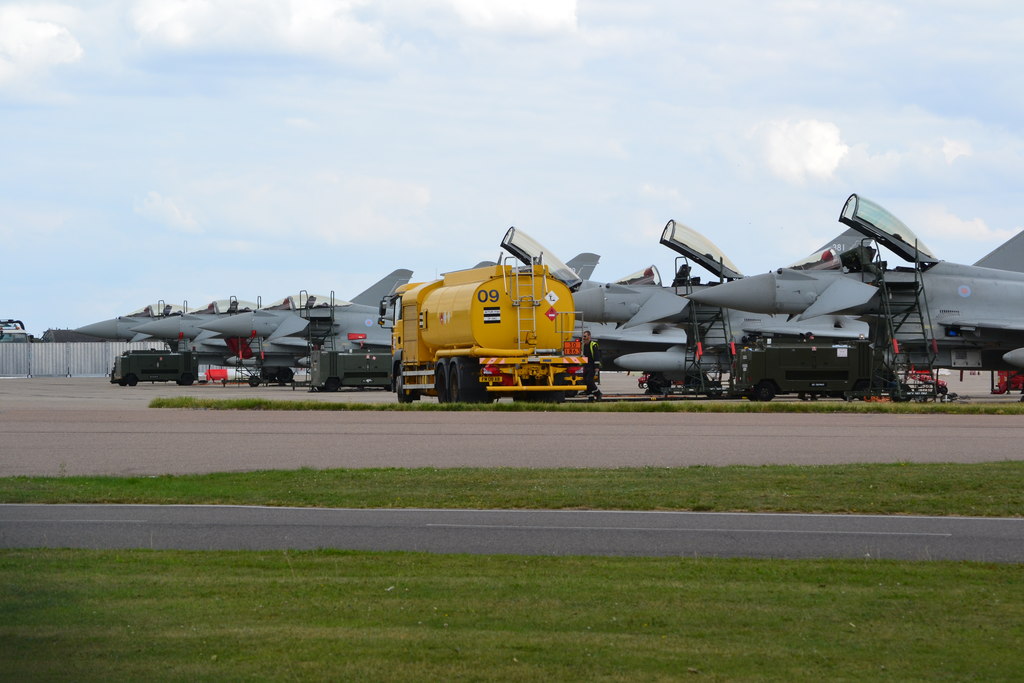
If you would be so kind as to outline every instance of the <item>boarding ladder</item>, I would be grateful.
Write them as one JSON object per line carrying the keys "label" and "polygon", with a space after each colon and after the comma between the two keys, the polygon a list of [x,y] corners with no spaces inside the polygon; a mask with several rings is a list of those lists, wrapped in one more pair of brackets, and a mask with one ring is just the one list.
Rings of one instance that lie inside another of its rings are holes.
{"label": "boarding ladder", "polygon": [[[687,308],[685,327],[687,335],[686,360],[686,392],[712,396],[723,392],[725,373],[731,373],[733,350],[731,328],[729,318],[721,307],[702,305],[691,301]],[[681,277],[680,274],[691,272],[687,257],[680,256],[675,259],[676,277],[672,284],[677,294],[686,295],[693,293],[697,278]]]}
{"label": "boarding ladder", "polygon": [[331,291],[327,302],[319,301],[316,296],[310,296],[306,290],[300,290],[297,314],[308,322],[306,330],[306,338],[308,350],[321,349],[325,351],[332,351],[337,350],[338,335],[335,329],[335,291]]}
{"label": "boarding ladder", "polygon": [[869,271],[876,276],[875,284],[879,287],[880,310],[874,333],[875,359],[871,382],[871,393],[881,390],[887,391],[894,400],[903,401],[913,398],[921,400],[936,399],[938,384],[934,366],[938,353],[929,311],[920,261],[916,261],[912,269],[913,279],[905,281],[892,280],[885,278],[886,264],[877,255]]}

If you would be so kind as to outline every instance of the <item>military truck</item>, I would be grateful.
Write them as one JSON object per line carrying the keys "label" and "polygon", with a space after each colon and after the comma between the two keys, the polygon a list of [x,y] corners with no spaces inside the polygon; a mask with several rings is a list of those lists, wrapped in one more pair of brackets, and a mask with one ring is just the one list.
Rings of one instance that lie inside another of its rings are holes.
{"label": "military truck", "polygon": [[813,338],[793,341],[779,340],[769,337],[758,339],[739,350],[733,363],[732,384],[731,393],[735,396],[746,397],[753,401],[771,401],[776,395],[797,393],[803,398],[814,398],[828,396],[849,398],[866,394],[870,386],[874,350],[867,340],[817,343]]}
{"label": "military truck", "polygon": [[331,392],[336,392],[342,387],[374,387],[392,389],[392,354],[385,352],[370,352],[359,350],[334,351],[330,350],[314,350],[310,356],[310,385],[312,390]]}
{"label": "military truck", "polygon": [[121,386],[136,386],[139,381],[163,382],[174,381],[179,385],[185,386],[193,384],[198,376],[198,359],[191,351],[181,352],[174,352],[155,350],[126,351],[116,358],[109,380]]}
{"label": "military truck", "polygon": [[573,336],[575,319],[573,296],[567,284],[551,275],[547,264],[528,265],[497,264],[448,273],[436,281],[403,285],[392,298],[394,305],[392,337],[394,389],[400,402],[412,402],[424,396],[436,396],[439,402],[490,402],[503,395],[518,400],[557,402],[584,389],[583,376],[585,361],[578,341]]}

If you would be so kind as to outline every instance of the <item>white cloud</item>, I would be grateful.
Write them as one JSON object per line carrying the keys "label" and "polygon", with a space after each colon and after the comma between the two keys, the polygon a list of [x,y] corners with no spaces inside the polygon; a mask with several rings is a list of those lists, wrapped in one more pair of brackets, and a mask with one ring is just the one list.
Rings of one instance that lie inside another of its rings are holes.
{"label": "white cloud", "polygon": [[842,141],[839,127],[833,123],[814,120],[768,122],[758,127],[757,134],[760,138],[766,163],[773,174],[792,184],[802,184],[809,179],[830,179],[851,148]]}
{"label": "white cloud", "polygon": [[981,242],[1005,241],[1017,233],[1017,229],[991,229],[982,218],[975,218],[966,220],[957,216],[942,206],[933,205],[924,207],[913,212],[911,218],[913,225],[921,227],[914,230],[919,234],[930,237],[935,236],[940,239],[959,240],[967,240]]}
{"label": "white cloud", "polygon": [[30,78],[55,66],[74,63],[82,59],[83,49],[67,26],[73,19],[74,10],[64,6],[54,5],[14,5],[0,8],[0,85],[26,78]]}
{"label": "white cloud", "polygon": [[260,53],[278,53],[299,54],[364,63],[386,60],[387,54],[378,31],[372,24],[360,21],[353,12],[366,3],[355,0],[177,0],[139,0],[131,10],[131,24],[144,43],[173,49],[224,52],[242,50]]}
{"label": "white cloud", "polygon": [[135,203],[134,209],[137,214],[166,226],[176,231],[193,234],[201,233],[202,229],[198,222],[191,213],[183,209],[173,200],[155,191],[149,191],[144,199]]}
{"label": "white cloud", "polygon": [[943,139],[942,150],[947,164],[952,164],[957,158],[971,156],[973,152],[972,146],[967,142],[947,139]]}
{"label": "white cloud", "polygon": [[577,15],[576,0],[451,0],[451,4],[459,18],[470,27],[497,32],[551,33],[577,30]]}

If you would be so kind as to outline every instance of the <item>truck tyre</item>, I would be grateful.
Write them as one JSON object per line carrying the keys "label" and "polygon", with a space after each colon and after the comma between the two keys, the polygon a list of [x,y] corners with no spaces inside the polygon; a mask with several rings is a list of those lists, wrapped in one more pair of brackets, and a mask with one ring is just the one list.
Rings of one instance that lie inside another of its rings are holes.
{"label": "truck tyre", "polygon": [[453,373],[452,377],[453,387],[455,382],[455,371],[457,367],[458,396],[460,401],[466,403],[488,403],[492,400],[479,380],[479,363],[467,358],[455,358],[452,363]]}
{"label": "truck tyre", "polygon": [[127,382],[126,379],[122,378],[118,380],[117,379],[117,384],[122,387],[123,387],[127,386]]}
{"label": "truck tyre", "polygon": [[759,401],[770,401],[775,397],[776,393],[774,385],[770,380],[761,380],[754,388],[750,396],[752,400]]}
{"label": "truck tyre", "polygon": [[325,382],[323,386],[323,390],[327,392],[337,392],[341,386],[341,382],[339,378],[335,377],[329,377]]}
{"label": "truck tyre", "polygon": [[261,382],[260,377],[253,375],[248,378],[248,383],[250,387],[255,388],[259,386]]}
{"label": "truck tyre", "polygon": [[401,376],[401,363],[397,361],[391,374],[394,379],[394,393],[397,398],[399,403],[411,403],[415,400],[420,397],[420,394],[406,391],[406,381]]}
{"label": "truck tyre", "polygon": [[398,403],[410,403],[419,399],[419,394],[415,392],[406,392],[405,387],[405,383],[402,374],[401,365],[396,362],[393,372],[393,382]]}
{"label": "truck tyre", "polygon": [[457,403],[465,401],[461,392],[462,386],[461,387],[462,378],[465,373],[460,367],[457,359],[451,359],[447,365],[447,376],[448,402],[453,403]]}
{"label": "truck tyre", "polygon": [[194,383],[194,379],[192,375],[188,373],[185,373],[178,379],[177,384],[180,386],[189,386]]}
{"label": "truck tyre", "polygon": [[125,378],[126,385],[133,387],[137,385],[139,380],[135,374],[128,374]]}
{"label": "truck tyre", "polygon": [[439,403],[449,403],[447,364],[443,360],[435,365],[435,391],[437,395],[437,399]]}

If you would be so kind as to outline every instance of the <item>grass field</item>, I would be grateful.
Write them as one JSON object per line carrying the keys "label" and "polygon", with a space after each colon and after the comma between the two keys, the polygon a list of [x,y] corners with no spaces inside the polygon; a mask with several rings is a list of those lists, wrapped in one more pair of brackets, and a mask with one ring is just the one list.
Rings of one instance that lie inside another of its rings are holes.
{"label": "grass field", "polygon": [[[836,559],[814,561],[434,555],[409,553],[0,550],[0,680],[246,680],[472,681],[867,680],[1022,680],[1019,652],[1024,640],[1024,565]],[[309,470],[156,477],[19,477],[0,479],[0,502],[82,502],[223,503],[363,507],[447,507],[766,510],[1020,516],[1024,510],[1024,462],[978,464],[881,464],[808,467],[628,468],[610,470],[434,469]]]}
{"label": "grass field", "polygon": [[1019,516],[1024,513],[1024,461],[975,464],[859,464],[816,466],[755,466],[589,469],[475,468],[355,469],[271,471],[147,477],[0,477],[0,503],[193,503],[322,507],[516,508],[797,512],[987,516]]}
{"label": "grass field", "polygon": [[1024,639],[1024,571],[1020,566],[870,561],[800,561],[514,557],[332,552],[226,553],[222,552],[17,550],[0,552],[0,674],[2,680],[331,680],[376,681],[468,680],[551,681],[764,680],[797,681],[846,680],[1021,680],[1020,646]]}

